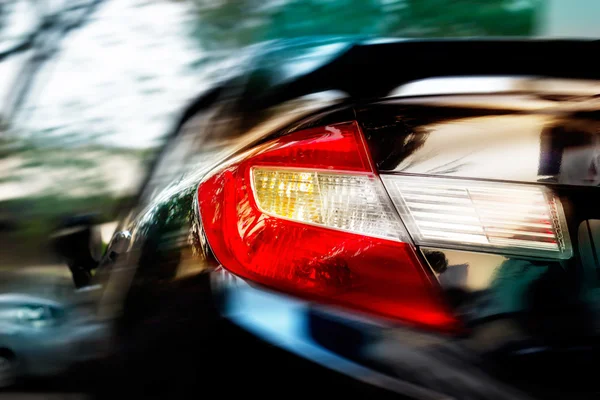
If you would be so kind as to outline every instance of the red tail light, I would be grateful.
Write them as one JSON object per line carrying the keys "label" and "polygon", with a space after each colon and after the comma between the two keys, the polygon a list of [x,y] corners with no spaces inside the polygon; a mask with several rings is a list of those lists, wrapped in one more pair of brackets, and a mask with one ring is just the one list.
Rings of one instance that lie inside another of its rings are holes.
{"label": "red tail light", "polygon": [[253,150],[238,161],[215,173],[201,183],[198,190],[199,208],[207,238],[214,255],[224,267],[236,275],[277,290],[318,301],[445,330],[454,329],[457,324],[441,299],[437,285],[419,259],[398,214],[373,168],[357,123],[345,123],[297,132],[267,143]]}

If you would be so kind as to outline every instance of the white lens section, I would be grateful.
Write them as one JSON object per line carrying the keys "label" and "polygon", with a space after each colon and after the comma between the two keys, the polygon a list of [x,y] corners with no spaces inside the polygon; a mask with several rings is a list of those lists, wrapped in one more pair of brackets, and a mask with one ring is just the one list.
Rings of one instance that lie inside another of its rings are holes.
{"label": "white lens section", "polygon": [[258,206],[265,213],[285,219],[366,235],[401,241],[406,241],[408,236],[396,211],[380,181],[372,174],[333,173],[319,170],[305,170],[253,167],[251,171],[252,190]]}
{"label": "white lens section", "polygon": [[421,177],[415,176],[383,175],[382,179],[392,198],[415,243],[425,245],[451,244],[457,247],[475,248],[489,250],[499,250],[503,252],[565,259],[571,257],[572,253],[567,227],[559,200],[546,187],[515,184]]}

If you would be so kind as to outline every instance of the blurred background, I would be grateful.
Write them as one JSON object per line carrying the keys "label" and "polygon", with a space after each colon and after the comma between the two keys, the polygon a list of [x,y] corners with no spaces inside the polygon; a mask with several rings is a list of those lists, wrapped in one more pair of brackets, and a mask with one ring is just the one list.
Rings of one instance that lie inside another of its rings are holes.
{"label": "blurred background", "polygon": [[[266,40],[314,35],[356,35],[393,37],[520,36],[571,34],[576,27],[549,25],[553,17],[570,12],[569,2],[532,0],[491,0],[475,2],[467,0],[272,0],[5,0],[0,3],[0,155],[0,270],[11,270],[17,267],[39,268],[56,264],[47,246],[48,235],[63,215],[92,212],[103,222],[103,238],[108,241],[119,202],[136,193],[147,166],[186,104],[218,80],[222,65],[238,49]],[[589,7],[599,7],[593,0],[588,0]]]}
{"label": "blurred background", "polygon": [[117,216],[123,205],[137,193],[149,166],[187,104],[221,78],[224,66],[236,65],[237,49],[273,39],[318,35],[357,35],[369,37],[421,38],[425,37],[536,36],[560,37],[599,36],[600,26],[592,17],[600,11],[600,3],[595,0],[578,0],[576,7],[568,0],[244,0],[0,0],[0,293],[19,287],[37,294],[48,292],[57,297],[68,296],[72,288],[71,274],[50,248],[49,237],[65,217],[77,214],[92,214],[102,225],[102,240],[107,243],[115,229]]}

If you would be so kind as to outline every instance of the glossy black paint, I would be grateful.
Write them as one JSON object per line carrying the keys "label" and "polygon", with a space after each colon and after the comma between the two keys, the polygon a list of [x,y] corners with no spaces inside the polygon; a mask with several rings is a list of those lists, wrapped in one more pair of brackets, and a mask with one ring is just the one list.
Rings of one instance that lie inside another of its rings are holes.
{"label": "glossy black paint", "polygon": [[[353,99],[369,99],[384,97],[397,87],[416,80],[444,76],[539,76],[576,79],[597,79],[600,75],[591,63],[572,61],[585,59],[598,51],[599,42],[592,40],[518,40],[514,41],[486,39],[444,40],[363,40],[357,38],[352,41],[345,41],[339,46],[323,52],[324,57],[329,58],[331,62],[320,64],[315,62],[313,70],[301,70],[296,74],[286,74],[281,70],[303,59],[308,44],[299,41],[284,47],[273,46],[275,50],[266,52],[257,65],[256,80],[249,80],[249,86],[261,89],[256,93],[252,93],[254,107],[263,108],[303,95],[310,91],[339,90],[349,94]],[[261,78],[268,76],[278,77],[282,75],[289,77],[284,80]],[[285,50],[287,62],[281,62],[279,57]],[[331,58],[331,51],[337,56]]]}
{"label": "glossy black paint", "polygon": [[[179,122],[163,157],[181,143],[189,147],[175,179],[141,193],[137,204],[124,217],[118,240],[113,242],[93,279],[104,287],[101,308],[118,308],[115,371],[124,372],[126,387],[134,393],[190,395],[190,391],[206,391],[207,384],[223,395],[279,397],[293,393],[299,396],[394,396],[417,399],[468,398],[492,398],[497,399],[587,397],[595,395],[594,361],[598,350],[598,246],[599,194],[592,169],[575,167],[565,170],[570,151],[578,150],[594,155],[597,131],[585,127],[595,126],[596,115],[567,102],[553,101],[551,109],[538,106],[539,96],[516,100],[515,94],[504,94],[502,107],[452,96],[386,100],[380,99],[405,82],[429,77],[479,75],[536,75],[571,78],[599,78],[593,63],[572,62],[596,53],[600,45],[593,41],[453,41],[368,43],[327,39],[314,44],[328,51],[311,50],[311,42],[293,42],[288,46],[257,49],[252,68],[195,103]],[[564,206],[575,256],[571,260],[561,261],[483,253],[438,247],[419,249],[466,328],[462,335],[442,335],[300,301],[241,281],[218,268],[203,237],[195,202],[196,187],[205,174],[224,159],[274,136],[297,129],[358,119],[377,167],[383,172],[549,184]],[[333,102],[300,98],[308,94],[339,89],[344,94]],[[288,68],[306,57],[315,57],[309,69],[294,71]],[[154,182],[162,170],[154,167],[146,182]],[[479,100],[496,103],[498,95],[480,95]],[[189,124],[198,114],[203,124]],[[459,136],[470,128],[471,136]],[[511,159],[511,149],[520,156]]]}
{"label": "glossy black paint", "polygon": [[[356,107],[357,116],[362,125],[374,161],[381,172],[420,174],[432,176],[456,177],[539,183],[554,183],[579,186],[595,186],[599,183],[594,158],[596,150],[598,118],[596,114],[577,111],[572,103],[548,102],[534,98],[515,100],[519,95],[499,95],[473,96],[461,104],[460,98],[431,97],[416,104],[414,100],[401,100],[385,102],[375,106]],[[510,101],[514,102],[511,108],[506,108]]]}

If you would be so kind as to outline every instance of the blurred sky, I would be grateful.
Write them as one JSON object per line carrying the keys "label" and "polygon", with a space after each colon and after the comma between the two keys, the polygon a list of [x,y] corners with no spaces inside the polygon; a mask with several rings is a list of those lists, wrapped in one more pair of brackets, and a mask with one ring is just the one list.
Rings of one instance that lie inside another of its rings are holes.
{"label": "blurred sky", "polygon": [[540,36],[551,37],[567,37],[600,38],[600,26],[599,22],[600,12],[600,1],[596,0],[547,0],[545,6],[542,8],[540,17],[537,21],[537,31]]}
{"label": "blurred sky", "polygon": [[190,19],[195,18],[190,2],[122,0],[110,0],[104,2],[83,27],[70,33],[61,44],[60,56],[44,65],[23,109],[14,122],[16,128],[25,133],[37,133],[54,136],[71,134],[92,139],[101,138],[103,145],[141,147],[159,144],[156,140],[167,132],[174,116],[192,96],[202,92],[207,86],[206,76],[193,63],[205,55],[190,34]]}

